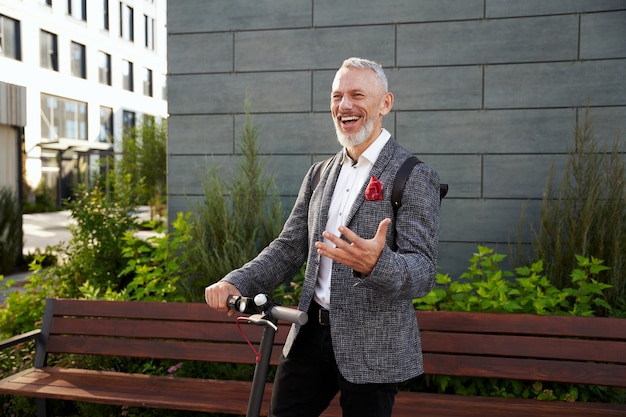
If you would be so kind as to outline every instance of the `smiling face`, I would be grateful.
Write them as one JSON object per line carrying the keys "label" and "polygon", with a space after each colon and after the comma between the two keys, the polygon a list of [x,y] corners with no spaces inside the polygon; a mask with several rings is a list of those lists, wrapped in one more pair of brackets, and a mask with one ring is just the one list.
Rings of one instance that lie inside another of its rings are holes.
{"label": "smiling face", "polygon": [[385,87],[372,69],[348,68],[343,67],[338,71],[333,82],[330,106],[338,139],[341,145],[347,148],[351,157],[355,159],[378,137],[382,128],[382,118],[390,111],[393,104],[393,95],[386,91]]}

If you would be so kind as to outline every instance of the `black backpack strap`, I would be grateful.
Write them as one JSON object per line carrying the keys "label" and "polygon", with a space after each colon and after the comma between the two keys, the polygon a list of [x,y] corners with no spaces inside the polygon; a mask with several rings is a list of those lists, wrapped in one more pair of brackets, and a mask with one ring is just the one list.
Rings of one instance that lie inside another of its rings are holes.
{"label": "black backpack strap", "polygon": [[440,201],[447,195],[449,187],[448,184],[442,184],[444,183],[440,184]]}
{"label": "black backpack strap", "polygon": [[322,173],[327,169],[330,163],[334,157],[332,157],[322,162],[315,173],[311,182],[311,190],[315,190],[321,178]]}
{"label": "black backpack strap", "polygon": [[394,180],[392,191],[391,200],[393,209],[396,214],[401,204],[402,196],[406,183],[415,165],[422,162],[415,156],[411,156],[406,159],[399,169]]}
{"label": "black backpack strap", "polygon": [[[406,183],[415,165],[423,162],[414,156],[408,157],[399,169],[396,175],[393,186],[391,199],[393,208],[396,213],[399,207],[401,206],[402,196]],[[447,184],[440,184],[440,201],[446,196],[449,188]]]}

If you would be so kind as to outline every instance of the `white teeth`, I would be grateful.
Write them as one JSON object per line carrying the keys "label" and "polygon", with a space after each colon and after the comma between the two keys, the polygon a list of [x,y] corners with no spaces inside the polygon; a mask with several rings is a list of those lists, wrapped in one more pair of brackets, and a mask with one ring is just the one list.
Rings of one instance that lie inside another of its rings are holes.
{"label": "white teeth", "polygon": [[355,121],[359,119],[359,117],[357,116],[349,116],[347,117],[342,117],[341,120],[343,122],[351,121]]}

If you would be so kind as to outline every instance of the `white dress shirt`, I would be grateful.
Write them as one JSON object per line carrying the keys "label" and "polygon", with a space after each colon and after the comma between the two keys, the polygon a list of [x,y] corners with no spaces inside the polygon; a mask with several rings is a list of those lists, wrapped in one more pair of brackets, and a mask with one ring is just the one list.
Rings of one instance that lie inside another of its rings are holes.
{"label": "white dress shirt", "polygon": [[[340,237],[338,230],[339,226],[346,225],[346,220],[359,192],[364,184],[370,180],[369,174],[381,151],[392,135],[384,128],[381,133],[378,137],[360,156],[357,161],[353,161],[344,149],[341,170],[333,194],[328,215],[328,219],[325,230]],[[332,271],[332,259],[322,256],[315,291],[315,299],[317,303],[326,308],[330,308],[330,286]],[[328,239],[323,239],[326,244],[333,245]]]}

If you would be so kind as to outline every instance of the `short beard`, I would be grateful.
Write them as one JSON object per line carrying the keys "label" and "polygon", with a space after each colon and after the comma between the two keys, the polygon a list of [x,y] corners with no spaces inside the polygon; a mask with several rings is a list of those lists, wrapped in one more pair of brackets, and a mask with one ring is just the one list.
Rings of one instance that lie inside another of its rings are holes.
{"label": "short beard", "polygon": [[341,131],[340,126],[341,122],[335,119],[335,128],[338,141],[343,147],[348,148],[357,146],[365,142],[370,136],[373,132],[374,126],[374,121],[370,118],[368,118],[362,128],[352,136],[348,135]]}

